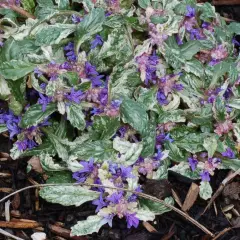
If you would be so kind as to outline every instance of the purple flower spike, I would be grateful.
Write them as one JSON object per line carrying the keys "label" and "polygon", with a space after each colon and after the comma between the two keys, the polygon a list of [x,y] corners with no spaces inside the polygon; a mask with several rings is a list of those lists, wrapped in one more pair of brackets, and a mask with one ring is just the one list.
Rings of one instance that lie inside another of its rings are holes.
{"label": "purple flower spike", "polygon": [[92,204],[97,206],[96,211],[94,212],[99,212],[100,209],[107,206],[108,204],[105,202],[104,201],[102,193],[101,192],[99,199],[94,200],[93,199]]}
{"label": "purple flower spike", "polygon": [[228,147],[225,152],[222,152],[222,156],[232,159],[236,158],[235,157],[235,154],[232,149]]}
{"label": "purple flower spike", "polygon": [[12,122],[8,121],[7,124],[6,124],[10,135],[10,139],[12,139],[14,136],[19,134],[20,132],[20,130],[18,126],[16,126],[18,125]]}
{"label": "purple flower spike", "polygon": [[133,225],[136,229],[138,227],[139,223],[139,219],[137,218],[135,213],[131,214],[130,213],[126,215],[127,224],[127,228],[131,228]]}
{"label": "purple flower spike", "polygon": [[105,215],[101,222],[101,224],[106,224],[107,222],[109,226],[112,227],[112,222],[114,215],[112,214],[110,214],[106,216]]}
{"label": "purple flower spike", "polygon": [[75,54],[74,48],[74,44],[73,42],[69,42],[68,45],[67,44],[64,48],[64,51],[66,51],[66,55],[68,60],[71,61],[76,62],[77,60],[77,56]]}
{"label": "purple flower spike", "polygon": [[114,193],[111,195],[107,197],[107,200],[112,203],[114,204],[118,204],[123,196],[123,193],[121,192],[119,193]]}
{"label": "purple flower spike", "polygon": [[76,24],[81,22],[82,20],[82,18],[81,17],[74,14],[73,13],[71,20],[72,18],[72,22]]}
{"label": "purple flower spike", "polygon": [[189,5],[187,7],[187,11],[185,15],[186,17],[190,17],[190,18],[195,16],[196,13],[195,8],[194,8]]}
{"label": "purple flower spike", "polygon": [[4,44],[1,40],[0,43],[0,47],[3,47]]}
{"label": "purple flower spike", "polygon": [[206,181],[209,182],[210,180],[210,175],[208,171],[207,170],[203,170],[200,174],[202,181]]}
{"label": "purple flower spike", "polygon": [[43,94],[39,93],[40,98],[38,99],[38,103],[42,105],[42,111],[45,112],[46,110],[46,106],[47,108],[48,103],[50,103],[52,99],[51,97],[45,96]]}
{"label": "purple flower spike", "polygon": [[34,72],[37,76],[38,78],[42,76],[43,74],[43,72],[38,69],[40,68],[36,68],[35,67]]}
{"label": "purple flower spike", "polygon": [[195,157],[191,157],[187,159],[189,160],[188,161],[192,171],[195,171],[196,168],[198,163],[197,159]]}
{"label": "purple flower spike", "polygon": [[67,95],[66,96],[66,97],[68,100],[79,104],[81,99],[83,96],[83,92],[81,90],[77,91],[74,90],[74,88],[72,88],[70,93]]}
{"label": "purple flower spike", "polygon": [[16,144],[18,148],[18,150],[23,151],[27,149],[28,143],[27,139],[25,139],[21,141],[17,141]]}
{"label": "purple flower spike", "polygon": [[102,46],[103,44],[103,40],[101,36],[100,35],[96,35],[95,39],[91,42],[91,49],[93,49],[97,47],[98,45]]}

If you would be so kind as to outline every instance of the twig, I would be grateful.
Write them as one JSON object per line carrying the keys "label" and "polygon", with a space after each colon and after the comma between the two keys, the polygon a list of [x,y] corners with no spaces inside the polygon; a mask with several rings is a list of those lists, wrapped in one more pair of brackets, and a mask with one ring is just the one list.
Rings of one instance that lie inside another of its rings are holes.
{"label": "twig", "polygon": [[67,184],[42,184],[31,186],[26,187],[18,190],[8,195],[0,200],[0,203],[3,202],[9,198],[17,193],[21,192],[28,189],[45,187],[52,186],[85,186],[94,187],[107,188],[114,189],[120,191],[130,192],[139,196],[146,199],[152,200],[152,201],[160,203],[167,207],[176,212],[182,216],[193,224],[199,228],[204,232],[212,237],[214,237],[214,234],[212,233],[205,227],[194,219],[190,217],[190,216],[179,209],[169,204],[168,204],[163,200],[161,200],[155,197],[142,193],[127,189],[101,185],[99,184],[76,183],[73,184],[65,183]]}
{"label": "twig", "polygon": [[30,229],[35,228],[40,226],[40,223],[36,222],[32,222],[16,221],[10,221],[8,222],[4,221],[0,221],[0,227],[6,228],[10,228],[25,229]]}
{"label": "twig", "polygon": [[23,8],[18,7],[15,5],[10,5],[10,8],[14,11],[27,18],[37,19],[36,18],[36,17],[23,9]]}
{"label": "twig", "polygon": [[25,240],[21,238],[15,236],[0,228],[0,234],[1,234],[7,237],[10,237],[17,240]]}
{"label": "twig", "polygon": [[233,173],[229,175],[224,179],[215,193],[212,197],[208,204],[201,215],[203,215],[211,205],[221,193],[224,188],[228,182],[232,180],[234,178],[239,174],[240,174],[240,167],[238,170]]}
{"label": "twig", "polygon": [[231,230],[233,228],[230,227],[228,228],[226,228],[215,236],[212,240],[216,240],[217,239],[223,235],[227,232]]}

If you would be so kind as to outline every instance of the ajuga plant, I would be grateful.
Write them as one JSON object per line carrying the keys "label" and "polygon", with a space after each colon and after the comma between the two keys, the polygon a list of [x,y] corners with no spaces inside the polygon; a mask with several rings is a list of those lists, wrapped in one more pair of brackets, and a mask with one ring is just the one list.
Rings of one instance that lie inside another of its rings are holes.
{"label": "ajuga plant", "polygon": [[[211,197],[212,191],[210,181],[216,169],[238,169],[240,165],[239,155],[240,147],[240,80],[239,43],[236,37],[240,32],[240,24],[233,22],[229,24],[218,14],[210,3],[198,4],[193,0],[54,0],[26,0],[18,1],[3,0],[0,4],[0,91],[0,132],[8,135],[13,144],[10,155],[14,159],[30,156],[38,156],[45,172],[51,177],[46,181],[61,183],[72,182],[101,184],[106,186],[124,188],[141,192],[140,176],[149,179],[167,179],[169,170],[200,182],[200,197],[206,200]],[[119,218],[126,222],[127,228],[138,227],[140,221],[154,220],[155,216],[170,210],[162,205],[140,199],[137,195],[113,189],[67,186],[45,187],[40,193],[42,198],[50,202],[78,206],[88,201],[96,207],[96,213],[72,227],[72,235],[84,235],[96,232],[106,223],[111,227],[114,218]],[[167,197],[164,201],[174,205],[173,198]]]}

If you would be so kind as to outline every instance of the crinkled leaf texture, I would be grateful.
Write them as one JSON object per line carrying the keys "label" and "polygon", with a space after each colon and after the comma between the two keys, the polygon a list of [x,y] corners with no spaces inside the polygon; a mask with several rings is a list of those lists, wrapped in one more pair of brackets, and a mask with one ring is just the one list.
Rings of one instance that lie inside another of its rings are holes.
{"label": "crinkled leaf texture", "polygon": [[121,137],[115,137],[113,141],[113,148],[118,151],[121,155],[118,159],[117,157],[117,162],[122,164],[125,165],[129,166],[135,163],[139,157],[141,153],[143,148],[143,144],[141,142],[137,143],[130,143],[130,142],[120,138]]}
{"label": "crinkled leaf texture", "polygon": [[89,190],[80,186],[54,186],[52,187],[47,187],[43,188],[40,192],[40,196],[49,202],[56,203],[58,203],[65,206],[73,206],[71,205],[79,206],[84,203],[98,198],[99,197],[99,193],[94,191]]}
{"label": "crinkled leaf texture", "polygon": [[34,69],[37,65],[36,64],[20,60],[12,60],[8,62],[1,62],[0,65],[0,73],[3,77],[7,79],[16,80],[22,77],[23,77],[34,70]]}
{"label": "crinkled leaf texture", "polygon": [[97,215],[93,215],[95,216],[89,216],[86,220],[80,221],[75,225],[71,228],[71,236],[83,236],[94,233],[94,232],[98,232],[100,229],[105,223],[103,220],[103,218]]}

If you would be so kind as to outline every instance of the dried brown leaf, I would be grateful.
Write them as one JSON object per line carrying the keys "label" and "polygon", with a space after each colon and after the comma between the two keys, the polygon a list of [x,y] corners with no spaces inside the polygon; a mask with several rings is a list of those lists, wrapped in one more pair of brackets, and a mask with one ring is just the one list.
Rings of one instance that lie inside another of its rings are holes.
{"label": "dried brown leaf", "polygon": [[33,170],[37,172],[42,173],[43,171],[40,161],[40,158],[36,156],[34,156],[28,161],[28,165],[29,164],[31,165]]}
{"label": "dried brown leaf", "polygon": [[192,207],[196,200],[198,196],[199,192],[199,186],[197,184],[193,183],[192,183],[190,188],[189,189],[189,190],[186,197],[183,205],[182,208],[183,211],[187,211]]}

